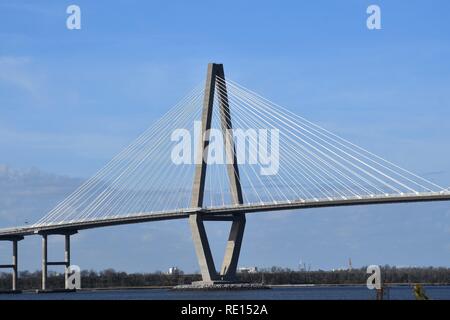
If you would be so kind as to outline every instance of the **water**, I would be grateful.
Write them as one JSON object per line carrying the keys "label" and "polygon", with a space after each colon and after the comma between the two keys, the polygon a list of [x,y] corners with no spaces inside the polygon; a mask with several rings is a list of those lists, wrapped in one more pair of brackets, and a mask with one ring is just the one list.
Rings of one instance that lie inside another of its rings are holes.
{"label": "water", "polygon": [[[280,287],[269,290],[218,291],[173,291],[166,289],[105,290],[103,291],[81,291],[70,293],[57,293],[37,294],[33,293],[11,294],[0,294],[0,300],[69,300],[73,299],[94,300],[203,300],[211,299],[226,300],[315,300],[319,299],[330,300],[352,299],[361,300],[371,300],[375,299],[375,291],[369,290],[364,286],[331,286],[329,287]],[[397,300],[409,300],[414,299],[412,288],[411,286],[394,286],[390,288],[386,299]],[[429,298],[439,300],[450,300],[450,286],[425,286],[424,289]]]}

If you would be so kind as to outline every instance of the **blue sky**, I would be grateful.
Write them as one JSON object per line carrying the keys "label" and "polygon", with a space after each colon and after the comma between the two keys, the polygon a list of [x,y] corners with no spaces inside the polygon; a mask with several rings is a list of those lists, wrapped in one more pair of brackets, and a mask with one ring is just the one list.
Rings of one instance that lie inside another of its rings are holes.
{"label": "blue sky", "polygon": [[[352,141],[398,164],[442,185],[450,185],[450,172],[448,143],[450,110],[450,28],[447,17],[450,5],[447,1],[239,1],[0,1],[0,163],[16,168],[36,167],[49,173],[85,178],[90,176],[203,79],[207,62],[224,62],[227,76],[299,114]],[[450,211],[446,203],[318,210],[300,213],[256,215],[250,218],[241,260],[244,265],[281,265],[293,267],[302,259],[317,269],[343,266],[350,255],[355,264],[450,265]],[[132,271],[164,269],[174,264],[188,270],[196,270],[195,258],[186,221],[179,221],[87,231],[74,240],[74,256],[83,268],[101,268],[109,266]],[[65,28],[66,8],[71,4],[80,5],[82,13],[82,29],[69,31]],[[382,30],[370,31],[366,28],[366,7],[371,4],[379,4],[382,14]],[[39,267],[38,239],[24,241],[24,266]],[[225,228],[213,226],[212,233],[214,247],[220,250]],[[103,245],[106,237],[112,247]],[[166,243],[156,249],[157,243]]]}

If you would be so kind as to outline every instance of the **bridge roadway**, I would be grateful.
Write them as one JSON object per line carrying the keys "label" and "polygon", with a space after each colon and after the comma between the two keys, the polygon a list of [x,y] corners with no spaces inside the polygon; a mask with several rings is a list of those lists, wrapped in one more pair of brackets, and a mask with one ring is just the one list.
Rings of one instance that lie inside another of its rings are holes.
{"label": "bridge roadway", "polygon": [[277,211],[299,209],[341,206],[399,203],[441,201],[450,201],[450,191],[444,191],[442,192],[418,193],[398,195],[372,196],[364,197],[324,199],[304,200],[300,200],[287,202],[252,204],[207,208],[194,208],[168,212],[142,213],[119,217],[113,217],[105,219],[85,221],[66,222],[57,224],[38,226],[34,225],[21,227],[0,229],[0,239],[4,239],[45,233],[52,234],[57,234],[72,231],[118,225],[138,223],[153,221],[188,218],[191,214],[202,213],[206,219],[220,219],[221,221],[234,214],[240,214],[258,212]]}

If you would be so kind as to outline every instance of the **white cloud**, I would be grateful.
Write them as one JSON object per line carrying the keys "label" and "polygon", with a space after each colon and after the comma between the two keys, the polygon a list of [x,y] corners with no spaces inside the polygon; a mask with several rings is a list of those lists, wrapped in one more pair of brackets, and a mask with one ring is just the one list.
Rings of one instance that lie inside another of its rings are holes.
{"label": "white cloud", "polygon": [[28,57],[0,56],[0,85],[12,86],[25,92],[33,98],[41,100],[43,97],[43,84],[45,77],[42,73],[38,73],[33,70],[32,59]]}
{"label": "white cloud", "polygon": [[5,165],[0,165],[0,227],[4,227],[22,225],[26,223],[31,224],[43,216],[53,207],[66,196],[81,184],[81,180],[52,174],[45,173],[35,168],[24,170],[13,169]]}
{"label": "white cloud", "polygon": [[93,158],[91,157],[108,158],[117,153],[123,147],[127,144],[126,138],[122,137],[117,137],[92,133],[87,132],[83,133],[64,133],[60,134],[52,133],[46,133],[38,131],[21,131],[9,127],[3,123],[0,123],[0,146],[4,147],[12,145],[19,145],[25,149],[51,150],[56,153],[61,152],[75,154],[79,156]]}

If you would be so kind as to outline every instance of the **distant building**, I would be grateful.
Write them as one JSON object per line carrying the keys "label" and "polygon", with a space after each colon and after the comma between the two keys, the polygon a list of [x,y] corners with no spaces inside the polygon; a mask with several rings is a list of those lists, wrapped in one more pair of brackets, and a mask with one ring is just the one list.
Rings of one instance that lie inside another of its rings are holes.
{"label": "distant building", "polygon": [[254,267],[241,267],[237,269],[237,272],[242,273],[256,273],[258,272],[258,268],[256,266]]}
{"label": "distant building", "polygon": [[338,268],[334,268],[330,270],[333,272],[346,271],[348,271],[348,268],[346,267],[342,267]]}
{"label": "distant building", "polygon": [[183,272],[177,267],[170,267],[167,273],[167,274],[172,275],[176,275],[183,274]]}

